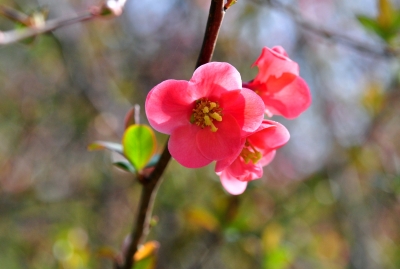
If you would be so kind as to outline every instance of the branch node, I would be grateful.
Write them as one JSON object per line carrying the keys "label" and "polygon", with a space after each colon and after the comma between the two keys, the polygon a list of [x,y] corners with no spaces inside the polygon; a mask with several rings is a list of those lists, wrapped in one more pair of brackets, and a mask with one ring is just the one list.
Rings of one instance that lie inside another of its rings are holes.
{"label": "branch node", "polygon": [[238,0],[228,0],[226,4],[224,6],[224,11],[225,11],[231,7],[232,5],[236,4]]}

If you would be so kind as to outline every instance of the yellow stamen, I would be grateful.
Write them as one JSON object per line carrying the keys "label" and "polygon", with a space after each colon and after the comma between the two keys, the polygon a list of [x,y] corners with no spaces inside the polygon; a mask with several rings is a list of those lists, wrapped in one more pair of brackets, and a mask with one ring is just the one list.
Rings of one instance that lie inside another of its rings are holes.
{"label": "yellow stamen", "polygon": [[217,113],[215,112],[209,115],[214,119],[218,121],[222,121],[222,117]]}
{"label": "yellow stamen", "polygon": [[212,122],[209,116],[207,115],[205,115],[204,118],[205,125],[210,126],[211,126]]}
{"label": "yellow stamen", "polygon": [[200,127],[203,128],[208,126],[212,132],[216,132],[218,129],[213,122],[215,120],[221,122],[223,118],[222,109],[217,102],[209,102],[206,98],[202,98],[195,101],[195,107],[190,117],[190,123],[195,124]]}
{"label": "yellow stamen", "polygon": [[207,116],[204,116],[204,119],[205,125],[210,126],[212,132],[216,132],[218,129],[212,122],[212,121],[209,116],[205,115]]}
{"label": "yellow stamen", "polygon": [[211,130],[212,132],[216,132],[218,129],[218,127],[217,129],[213,123],[212,122],[210,128],[211,126]]}
{"label": "yellow stamen", "polygon": [[240,154],[246,164],[248,164],[251,160],[253,164],[255,164],[262,158],[262,154],[250,143],[246,140],[245,145]]}

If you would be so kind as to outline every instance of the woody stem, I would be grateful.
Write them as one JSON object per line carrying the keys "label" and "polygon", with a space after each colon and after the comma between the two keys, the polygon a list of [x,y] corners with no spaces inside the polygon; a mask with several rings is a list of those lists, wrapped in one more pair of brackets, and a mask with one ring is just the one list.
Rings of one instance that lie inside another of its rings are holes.
{"label": "woody stem", "polygon": [[[137,215],[131,234],[131,240],[124,257],[123,265],[121,265],[116,262],[114,266],[117,269],[132,269],[134,265],[134,261],[133,257],[138,249],[140,243],[142,243],[147,235],[149,228],[149,224],[151,216],[152,207],[161,176],[162,176],[171,157],[166,144],[163,151],[163,152],[152,173],[141,181],[143,185],[141,198]],[[211,2],[208,20],[201,50],[196,64],[196,68],[206,63],[210,62],[214,51],[220,27],[225,13],[224,8],[224,0],[212,0]]]}

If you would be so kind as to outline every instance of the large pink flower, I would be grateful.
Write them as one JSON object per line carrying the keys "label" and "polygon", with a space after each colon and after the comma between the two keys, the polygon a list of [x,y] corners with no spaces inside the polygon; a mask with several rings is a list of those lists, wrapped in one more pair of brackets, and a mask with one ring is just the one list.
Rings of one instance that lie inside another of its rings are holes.
{"label": "large pink flower", "polygon": [[263,100],[266,107],[265,113],[269,116],[276,115],[280,115],[287,118],[292,119],[298,116],[310,106],[311,102],[311,97],[309,89],[305,81],[299,75],[299,68],[297,63],[288,58],[288,55],[282,47],[278,46],[272,48],[264,47],[260,56],[254,64],[260,69],[255,79],[248,83],[244,83],[243,87],[254,90]]}
{"label": "large pink flower", "polygon": [[256,179],[261,178],[263,174],[263,167],[270,163],[273,159],[276,153],[276,149],[286,144],[290,137],[288,130],[282,124],[269,120],[264,120],[257,130],[242,140],[242,149],[240,154],[236,157],[217,161],[215,170],[220,179],[223,186],[228,192],[235,195],[243,193],[247,186],[247,182]]}
{"label": "large pink flower", "polygon": [[171,156],[184,166],[191,168],[196,168],[204,166],[215,160],[222,160],[234,155],[238,155],[242,146],[242,137],[256,130],[260,125],[262,121],[265,107],[260,97],[249,89],[242,89],[242,81],[239,73],[234,67],[227,63],[212,62],[201,66],[196,69],[190,81],[176,80],[167,80],[154,87],[147,96],[145,107],[149,122],[155,130],[170,135],[168,146]]}

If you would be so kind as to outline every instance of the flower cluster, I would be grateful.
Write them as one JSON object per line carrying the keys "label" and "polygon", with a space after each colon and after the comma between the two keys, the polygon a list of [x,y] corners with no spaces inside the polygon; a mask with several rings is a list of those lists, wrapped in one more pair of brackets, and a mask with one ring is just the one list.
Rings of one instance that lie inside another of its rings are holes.
{"label": "flower cluster", "polygon": [[275,155],[276,149],[284,145],[289,139],[289,133],[284,126],[276,122],[264,119],[264,111],[268,116],[281,115],[288,118],[295,118],[310,105],[311,99],[307,84],[300,78],[298,65],[289,59],[282,47],[276,47],[272,49],[264,48],[260,57],[254,64],[259,68],[259,72],[255,79],[248,83],[242,83],[240,74],[231,64],[219,62],[213,62],[203,65],[196,69],[190,81],[178,80],[167,80],[154,87],[148,94],[145,106],[146,112],[150,125],[158,131],[170,135],[168,146],[171,156],[183,166],[191,168],[200,168],[216,160],[215,172],[220,176],[222,185],[230,194],[240,194],[246,189],[247,182],[261,177],[263,173],[262,167],[271,162]]}
{"label": "flower cluster", "polygon": [[292,119],[297,117],[311,105],[311,97],[309,89],[305,81],[299,75],[299,67],[297,63],[288,58],[288,55],[282,47],[277,46],[271,49],[264,47],[260,56],[253,65],[259,67],[259,72],[256,77],[252,81],[243,84],[243,87],[251,89],[257,93],[263,100],[265,105],[265,111],[268,116],[279,115],[289,119]]}

